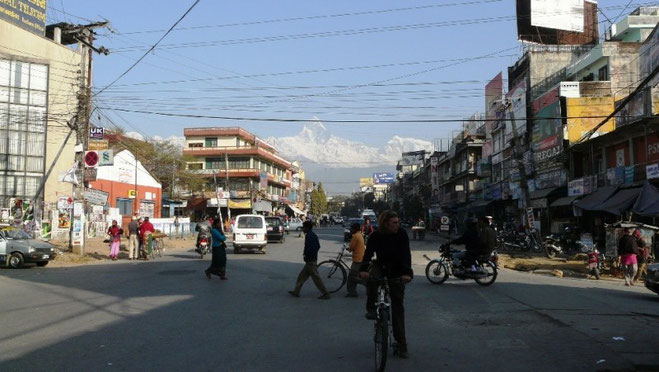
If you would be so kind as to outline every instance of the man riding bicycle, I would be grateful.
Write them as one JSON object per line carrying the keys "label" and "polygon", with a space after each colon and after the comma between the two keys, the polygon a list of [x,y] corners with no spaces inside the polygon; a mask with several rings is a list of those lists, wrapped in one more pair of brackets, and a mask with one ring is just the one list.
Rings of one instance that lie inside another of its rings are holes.
{"label": "man riding bicycle", "polygon": [[[360,267],[360,276],[366,281],[372,276],[376,279],[381,278],[383,275],[390,279],[400,279],[389,281],[392,313],[392,325],[394,338],[397,344],[398,354],[401,358],[407,358],[408,354],[405,333],[404,310],[404,298],[405,284],[410,282],[413,276],[411,265],[411,255],[407,233],[404,229],[400,228],[398,215],[392,211],[385,211],[379,216],[378,230],[372,233],[369,238],[362,263]],[[367,285],[366,319],[376,319],[376,311],[375,306],[377,294],[377,283],[368,280]],[[377,265],[370,265],[374,255],[377,259]]]}

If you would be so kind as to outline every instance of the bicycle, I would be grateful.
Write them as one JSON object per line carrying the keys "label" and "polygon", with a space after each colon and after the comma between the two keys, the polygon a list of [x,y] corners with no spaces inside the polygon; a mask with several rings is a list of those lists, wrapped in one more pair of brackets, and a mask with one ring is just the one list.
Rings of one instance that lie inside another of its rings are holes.
{"label": "bicycle", "polygon": [[318,271],[329,293],[334,293],[340,290],[347,282],[347,274],[350,270],[350,266],[343,260],[348,243],[344,243],[341,250],[335,259],[330,259],[322,262],[317,265]]}
{"label": "bicycle", "polygon": [[401,281],[402,279],[398,278],[390,279],[385,276],[381,279],[369,279],[369,281],[378,282],[376,306],[376,316],[374,326],[375,365],[377,371],[384,371],[386,364],[389,346],[391,346],[394,355],[398,354],[398,349],[397,344],[393,343],[393,334],[391,314],[391,303],[389,281]]}
{"label": "bicycle", "polygon": [[160,237],[152,240],[152,258],[155,258],[155,256],[162,257],[162,254],[165,249],[165,245],[164,241],[162,237]]}

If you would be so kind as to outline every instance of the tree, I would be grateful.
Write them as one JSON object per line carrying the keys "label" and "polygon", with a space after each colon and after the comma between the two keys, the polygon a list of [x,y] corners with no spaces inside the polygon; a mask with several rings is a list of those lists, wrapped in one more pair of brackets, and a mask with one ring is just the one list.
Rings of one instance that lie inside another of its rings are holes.
{"label": "tree", "polygon": [[326,213],[328,209],[327,204],[327,200],[326,195],[322,186],[322,183],[319,183],[317,187],[311,191],[311,213],[315,216],[319,216]]}
{"label": "tree", "polygon": [[369,192],[369,193],[364,194],[363,198],[364,202],[364,209],[374,209],[375,200],[375,196],[373,192]]}

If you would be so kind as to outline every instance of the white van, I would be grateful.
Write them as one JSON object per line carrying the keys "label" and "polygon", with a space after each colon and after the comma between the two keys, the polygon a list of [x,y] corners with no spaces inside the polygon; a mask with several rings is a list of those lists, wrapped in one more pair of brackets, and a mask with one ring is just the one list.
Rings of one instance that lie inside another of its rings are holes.
{"label": "white van", "polygon": [[264,217],[260,215],[239,215],[235,221],[233,232],[233,241],[234,253],[240,253],[242,249],[247,249],[252,250],[257,249],[264,253],[265,253],[267,242],[267,225]]}

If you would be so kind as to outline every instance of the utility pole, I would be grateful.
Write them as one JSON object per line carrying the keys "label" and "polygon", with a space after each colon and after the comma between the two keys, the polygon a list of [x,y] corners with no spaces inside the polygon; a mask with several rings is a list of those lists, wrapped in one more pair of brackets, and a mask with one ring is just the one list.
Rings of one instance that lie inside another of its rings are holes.
{"label": "utility pole", "polygon": [[93,52],[106,55],[110,52],[103,47],[97,48],[93,47],[94,33],[93,29],[101,27],[107,27],[110,22],[97,22],[92,24],[82,26],[72,26],[63,31],[68,33],[79,42],[79,49],[83,57],[81,69],[82,73],[78,98],[78,119],[75,126],[76,132],[76,153],[75,158],[78,163],[78,168],[77,173],[80,180],[79,184],[73,186],[74,211],[71,221],[69,247],[73,250],[74,227],[76,224],[75,208],[76,202],[82,203],[79,219],[80,249],[78,253],[81,255],[85,255],[85,231],[86,213],[84,199],[84,193],[87,183],[84,179],[85,171],[84,152],[88,147],[91,107],[91,93]]}
{"label": "utility pole", "polygon": [[[229,166],[228,155],[225,151],[225,182],[226,192],[230,193],[229,184]],[[227,202],[227,217],[229,221],[231,221],[230,202],[230,196]],[[252,198],[251,194],[249,198]]]}

